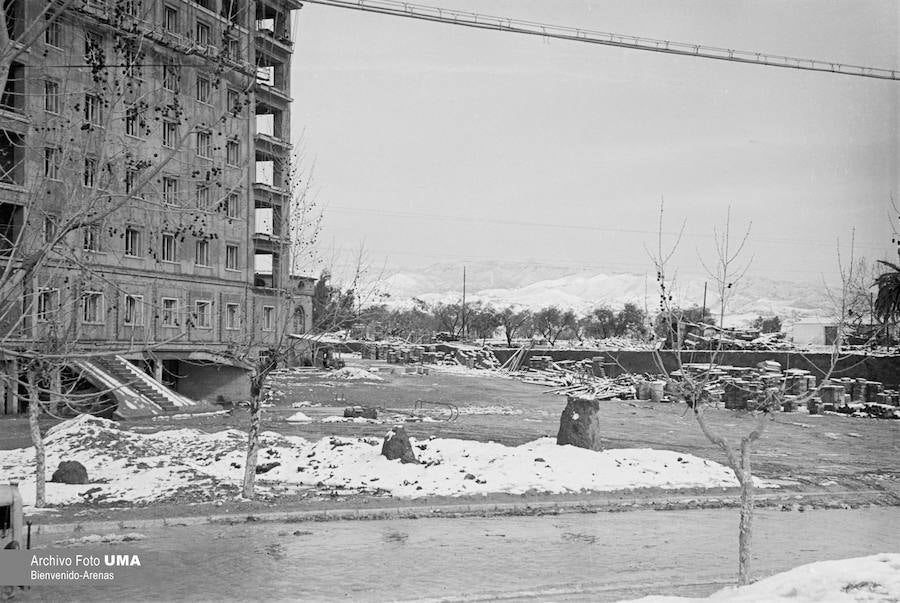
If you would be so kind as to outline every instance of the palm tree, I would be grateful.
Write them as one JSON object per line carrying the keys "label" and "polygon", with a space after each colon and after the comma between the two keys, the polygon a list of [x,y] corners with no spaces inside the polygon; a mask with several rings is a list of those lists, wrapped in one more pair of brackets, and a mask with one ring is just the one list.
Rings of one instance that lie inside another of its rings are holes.
{"label": "palm tree", "polygon": [[900,318],[900,266],[887,261],[879,260],[879,263],[887,266],[890,270],[883,273],[876,278],[875,283],[879,289],[874,304],[874,311],[877,318],[889,326],[891,318]]}

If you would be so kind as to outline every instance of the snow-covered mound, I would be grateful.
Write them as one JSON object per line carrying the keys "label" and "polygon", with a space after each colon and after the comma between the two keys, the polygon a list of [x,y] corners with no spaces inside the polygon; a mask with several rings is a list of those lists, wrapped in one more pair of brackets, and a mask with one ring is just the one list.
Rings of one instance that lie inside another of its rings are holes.
{"label": "snow-covered mound", "polygon": [[310,417],[303,413],[299,411],[286,418],[286,421],[291,422],[299,422],[303,423],[313,421]]}
{"label": "snow-covered mound", "polygon": [[[402,464],[380,456],[382,438],[324,438],[316,442],[266,431],[261,436],[259,464],[281,463],[258,475],[260,491],[276,494],[314,486],[361,492],[387,492],[394,496],[414,498],[441,495],[541,492],[556,493],[644,488],[735,487],[733,473],[722,465],[690,455],[663,450],[628,449],[597,452],[557,444],[547,437],[516,447],[454,439],[412,440],[420,464]],[[193,429],[180,429],[144,434],[121,429],[115,422],[84,416],[54,426],[45,437],[48,477],[61,460],[77,460],[85,466],[91,483],[84,485],[47,483],[47,501],[57,506],[84,503],[110,505],[213,501],[238,495],[243,474],[247,437],[243,431],[231,430],[209,433]],[[34,500],[34,449],[0,450],[0,474],[19,481],[23,497],[30,506]]]}
{"label": "snow-covered mound", "polygon": [[326,378],[333,380],[356,380],[379,381],[384,381],[384,379],[378,375],[361,368],[355,367],[345,367],[328,374]]}
{"label": "snow-covered mound", "polygon": [[694,598],[655,596],[639,599],[640,603],[697,602],[740,603],[775,602],[808,603],[815,602],[857,602],[900,601],[900,553],[883,553],[865,557],[811,563],[761,580],[753,584],[738,588],[730,587],[717,592],[706,598]]}

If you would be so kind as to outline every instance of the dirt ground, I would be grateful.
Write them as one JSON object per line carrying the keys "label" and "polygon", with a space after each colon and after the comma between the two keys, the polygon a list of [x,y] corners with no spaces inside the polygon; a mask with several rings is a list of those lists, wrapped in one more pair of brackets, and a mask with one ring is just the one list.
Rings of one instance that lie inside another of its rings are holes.
{"label": "dirt ground", "polygon": [[[434,422],[407,422],[406,431],[414,438],[445,437],[518,445],[543,436],[555,436],[566,398],[548,393],[545,387],[474,371],[406,373],[404,367],[354,358],[348,365],[376,370],[383,382],[337,381],[320,371],[302,371],[277,375],[270,381],[272,406],[264,409],[264,429],[311,439],[331,436],[383,436],[396,419],[414,413],[417,400],[451,403],[463,410],[457,420],[447,422],[448,412],[429,404]],[[833,415],[813,416],[800,412],[775,414],[754,450],[754,472],[760,477],[779,480],[788,491],[814,493],[820,496],[833,492],[836,499],[849,492],[886,493],[871,500],[877,504],[900,504],[900,421],[855,418]],[[723,463],[724,454],[707,441],[683,405],[631,400],[601,401],[603,424],[609,448],[652,448],[677,450]],[[122,426],[145,432],[174,428],[195,428],[207,431],[247,427],[247,411],[239,406],[230,413],[181,419],[163,418],[126,421]],[[753,420],[746,412],[710,408],[710,420],[733,442],[750,429]],[[0,419],[0,450],[29,446],[26,417]],[[380,424],[317,422],[322,418],[339,415],[349,404],[379,407]],[[314,421],[300,425],[285,420],[300,409]],[[236,513],[272,506],[234,504]],[[299,409],[290,406],[303,401],[314,405]],[[298,500],[281,502],[288,506],[307,504]]]}

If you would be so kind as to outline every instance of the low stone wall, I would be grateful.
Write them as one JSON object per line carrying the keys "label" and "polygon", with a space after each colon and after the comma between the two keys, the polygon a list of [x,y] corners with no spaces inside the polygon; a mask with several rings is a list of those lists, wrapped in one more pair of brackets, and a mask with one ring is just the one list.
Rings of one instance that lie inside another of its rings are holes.
{"label": "low stone wall", "polygon": [[[556,361],[565,360],[581,360],[586,358],[603,357],[608,375],[615,376],[623,372],[656,374],[660,372],[653,353],[649,351],[607,351],[584,349],[564,349],[543,348],[530,350],[527,355],[550,356]],[[773,360],[780,363],[783,369],[793,368],[807,370],[820,379],[827,373],[831,363],[831,355],[827,353],[802,353],[790,351],[723,351],[716,355],[716,364],[738,366],[753,366],[765,360]],[[872,356],[861,354],[850,354],[841,357],[832,374],[833,378],[850,377],[878,381],[889,387],[900,387],[900,355],[888,356]],[[694,351],[682,353],[682,363],[702,363],[710,361],[710,351]],[[678,365],[676,354],[663,350],[660,354],[667,371],[676,370]],[[517,350],[504,348],[493,350],[500,362],[504,362]]]}

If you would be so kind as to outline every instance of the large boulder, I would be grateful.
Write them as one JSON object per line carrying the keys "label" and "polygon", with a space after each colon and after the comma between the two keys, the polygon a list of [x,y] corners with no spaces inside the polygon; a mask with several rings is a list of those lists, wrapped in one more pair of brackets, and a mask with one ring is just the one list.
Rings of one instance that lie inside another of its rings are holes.
{"label": "large boulder", "polygon": [[396,425],[385,437],[381,454],[390,460],[400,459],[401,463],[418,463],[414,451],[404,427],[400,425]]}
{"label": "large boulder", "polygon": [[51,482],[71,484],[85,484],[89,483],[88,476],[86,469],[79,461],[63,461],[59,463],[58,467],[51,477]]}
{"label": "large boulder", "polygon": [[567,404],[560,418],[560,425],[557,440],[557,445],[571,445],[582,448],[599,451],[603,450],[598,413],[599,413],[599,402],[594,399],[569,396]]}

